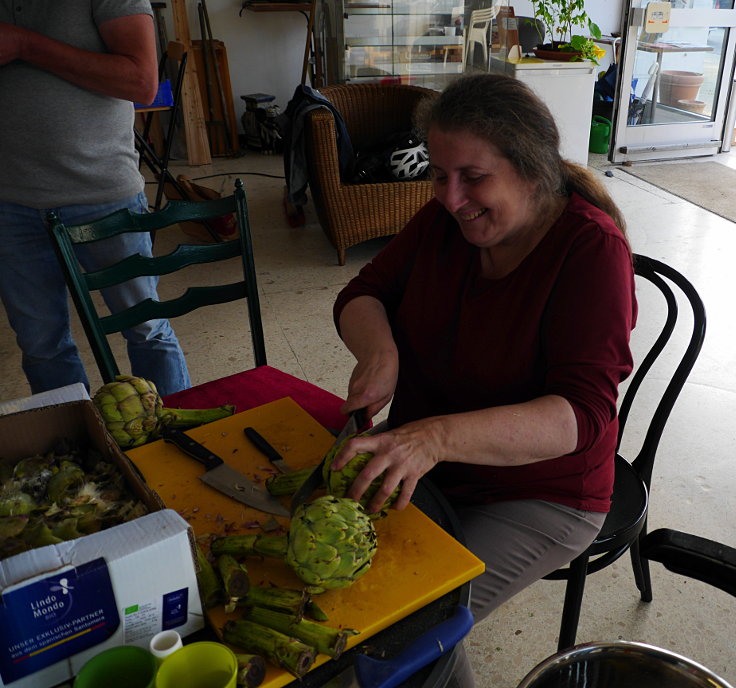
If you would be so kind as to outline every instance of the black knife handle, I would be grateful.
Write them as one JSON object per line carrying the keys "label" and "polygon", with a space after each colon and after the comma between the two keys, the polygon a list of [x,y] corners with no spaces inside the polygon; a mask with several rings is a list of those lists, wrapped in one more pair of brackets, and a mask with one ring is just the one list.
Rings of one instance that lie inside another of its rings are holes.
{"label": "black knife handle", "polygon": [[207,472],[208,471],[215,468],[223,463],[222,459],[210,451],[203,445],[194,440],[177,428],[165,427],[162,432],[162,438],[166,441],[172,443],[184,452],[204,465]]}
{"label": "black knife handle", "polygon": [[269,442],[252,427],[244,427],[244,433],[253,444],[272,462],[283,461],[283,457],[277,452]]}

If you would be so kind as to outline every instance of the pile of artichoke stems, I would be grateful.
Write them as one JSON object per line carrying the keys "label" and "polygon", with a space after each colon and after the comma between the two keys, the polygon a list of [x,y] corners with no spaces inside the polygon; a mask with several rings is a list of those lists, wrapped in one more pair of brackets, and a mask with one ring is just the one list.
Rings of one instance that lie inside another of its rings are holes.
{"label": "pile of artichoke stems", "polygon": [[[285,588],[250,585],[247,567],[236,558],[245,554],[259,554],[283,559],[285,552],[284,539],[265,535],[220,537],[211,544],[211,553],[217,563],[214,567],[198,547],[200,595],[206,607],[224,603],[227,611],[244,610],[242,619],[228,621],[222,630],[224,640],[240,649],[246,657],[260,656],[297,677],[301,677],[309,671],[319,652],[337,659],[345,649],[349,636],[357,632],[350,629],[333,628],[323,623],[327,618],[306,589],[297,590]],[[313,620],[305,619],[308,614]]]}

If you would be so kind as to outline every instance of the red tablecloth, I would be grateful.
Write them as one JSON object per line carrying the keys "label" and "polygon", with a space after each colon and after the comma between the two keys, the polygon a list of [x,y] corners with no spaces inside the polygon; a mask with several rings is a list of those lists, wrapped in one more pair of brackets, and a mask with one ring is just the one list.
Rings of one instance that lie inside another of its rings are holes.
{"label": "red tablecloth", "polygon": [[322,425],[331,430],[340,430],[348,420],[339,410],[343,400],[326,390],[269,366],[261,366],[256,368],[206,383],[163,397],[164,406],[175,408],[208,408],[228,404],[235,404],[237,413],[289,396]]}

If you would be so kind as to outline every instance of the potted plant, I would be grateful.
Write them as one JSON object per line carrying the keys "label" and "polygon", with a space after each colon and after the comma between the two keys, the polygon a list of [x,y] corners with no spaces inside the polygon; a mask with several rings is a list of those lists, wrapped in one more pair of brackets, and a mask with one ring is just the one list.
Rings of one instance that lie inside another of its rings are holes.
{"label": "potted plant", "polygon": [[[546,30],[546,35],[550,36],[550,42],[538,47],[534,51],[537,56],[541,58],[571,61],[589,60],[598,65],[598,59],[606,53],[592,39],[602,37],[598,26],[590,20],[585,9],[585,0],[531,0],[535,19],[541,20]],[[575,27],[587,27],[589,35],[572,33]]]}

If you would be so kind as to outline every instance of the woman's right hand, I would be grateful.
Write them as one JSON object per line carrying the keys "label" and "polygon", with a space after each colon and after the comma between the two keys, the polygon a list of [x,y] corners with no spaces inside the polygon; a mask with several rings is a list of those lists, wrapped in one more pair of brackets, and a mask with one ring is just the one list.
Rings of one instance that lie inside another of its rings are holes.
{"label": "woman's right hand", "polygon": [[359,408],[366,408],[367,417],[372,418],[382,410],[392,399],[396,386],[398,375],[398,357],[395,351],[377,353],[364,360],[359,360],[353,370],[348,387],[348,395],[340,410],[346,415]]}

